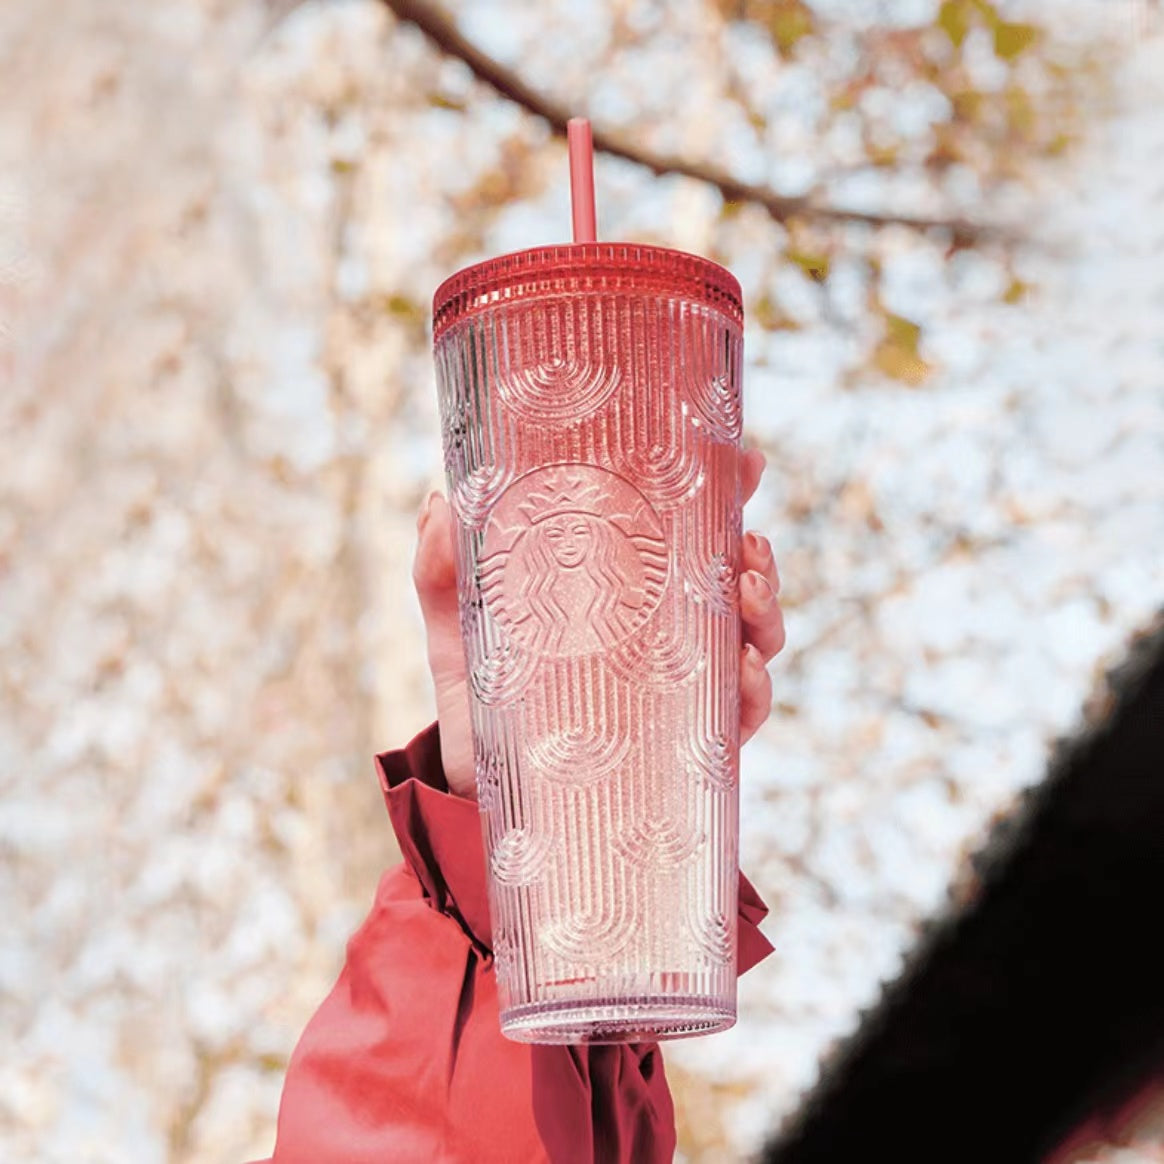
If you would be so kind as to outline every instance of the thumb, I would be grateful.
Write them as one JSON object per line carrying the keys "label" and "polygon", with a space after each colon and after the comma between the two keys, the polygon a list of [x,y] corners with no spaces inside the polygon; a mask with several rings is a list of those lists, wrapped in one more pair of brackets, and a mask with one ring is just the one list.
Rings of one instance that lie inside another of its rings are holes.
{"label": "thumb", "polygon": [[418,519],[418,539],[412,574],[426,631],[428,657],[435,687],[438,693],[465,679],[466,671],[460,627],[453,538],[454,534],[452,513],[442,493],[434,492],[429,497]]}

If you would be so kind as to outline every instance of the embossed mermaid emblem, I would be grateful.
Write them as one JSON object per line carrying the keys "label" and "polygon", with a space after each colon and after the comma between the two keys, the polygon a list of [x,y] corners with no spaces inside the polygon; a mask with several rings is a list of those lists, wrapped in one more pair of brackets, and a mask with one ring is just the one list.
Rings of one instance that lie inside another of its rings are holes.
{"label": "embossed mermaid emblem", "polygon": [[530,472],[509,485],[494,507],[487,526],[479,563],[482,595],[487,609],[516,642],[536,656],[551,658],[577,657],[608,650],[634,633],[659,605],[668,574],[668,553],[659,519],[646,499],[630,483],[612,473],[591,465],[560,465]]}

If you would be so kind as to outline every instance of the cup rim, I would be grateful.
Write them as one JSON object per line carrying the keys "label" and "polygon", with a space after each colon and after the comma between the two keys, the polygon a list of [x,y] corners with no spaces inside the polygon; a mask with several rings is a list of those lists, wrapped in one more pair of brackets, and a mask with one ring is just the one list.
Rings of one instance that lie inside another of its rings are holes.
{"label": "cup rim", "polygon": [[[742,323],[742,290],[736,277],[726,268],[710,259],[677,249],[630,242],[554,243],[510,252],[474,263],[450,275],[437,287],[433,297],[433,324],[434,342],[456,322],[494,306],[528,298],[598,292],[669,291],[720,310]],[[563,287],[550,286],[557,279],[565,281]]]}

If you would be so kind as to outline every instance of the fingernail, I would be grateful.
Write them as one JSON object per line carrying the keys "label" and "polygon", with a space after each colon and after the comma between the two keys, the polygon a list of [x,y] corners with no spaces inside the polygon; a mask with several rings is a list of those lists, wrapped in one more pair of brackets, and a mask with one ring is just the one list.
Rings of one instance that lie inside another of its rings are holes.
{"label": "fingernail", "polygon": [[746,585],[753,599],[763,608],[767,607],[774,599],[774,593],[767,581],[761,574],[753,570],[747,570],[744,576]]}
{"label": "fingernail", "polygon": [[752,551],[761,562],[768,562],[772,556],[771,544],[767,538],[754,531],[749,531],[746,537]]}
{"label": "fingernail", "polygon": [[435,499],[439,495],[439,491],[433,489],[423,501],[417,517],[417,526],[418,530],[423,530],[431,514],[431,509]]}
{"label": "fingernail", "polygon": [[757,648],[751,642],[745,645],[745,661],[746,665],[755,670],[764,670],[764,665],[763,660]]}

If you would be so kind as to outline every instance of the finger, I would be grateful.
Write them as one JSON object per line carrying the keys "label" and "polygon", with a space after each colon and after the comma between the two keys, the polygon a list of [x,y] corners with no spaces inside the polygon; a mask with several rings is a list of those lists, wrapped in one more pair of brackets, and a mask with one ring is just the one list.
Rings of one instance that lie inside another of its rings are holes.
{"label": "finger", "polygon": [[464,652],[461,638],[455,567],[452,513],[443,496],[435,492],[429,496],[418,520],[418,539],[412,574],[425,626],[430,666],[437,689],[465,678]]}
{"label": "finger", "polygon": [[747,503],[755,493],[766,465],[766,456],[762,451],[756,448],[750,448],[744,451],[741,460],[741,490],[743,503]]}
{"label": "finger", "polygon": [[768,582],[775,594],[780,593],[781,581],[769,539],[754,531],[749,531],[743,536],[741,570],[753,570],[762,575]]}
{"label": "finger", "polygon": [[740,736],[742,745],[752,738],[767,719],[771,711],[772,699],[772,683],[759,652],[753,645],[749,644],[741,651],[740,674]]}
{"label": "finger", "polygon": [[774,592],[767,580],[756,571],[747,570],[740,579],[742,632],[744,644],[753,644],[765,663],[778,654],[785,644],[785,632],[782,610]]}

